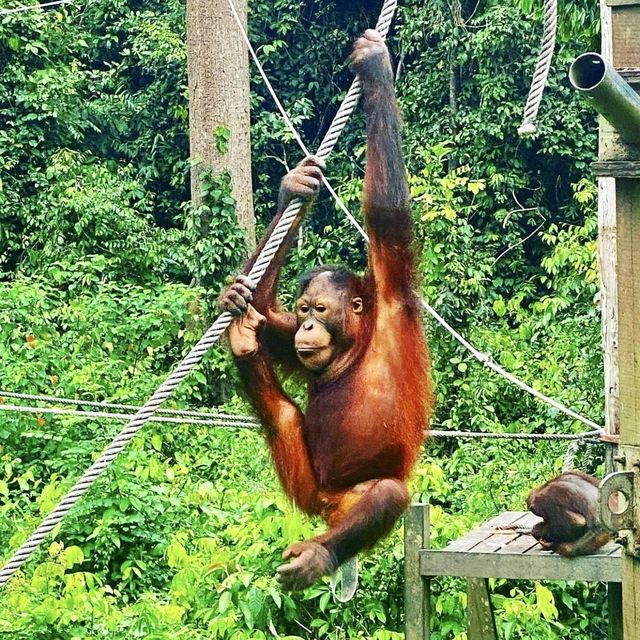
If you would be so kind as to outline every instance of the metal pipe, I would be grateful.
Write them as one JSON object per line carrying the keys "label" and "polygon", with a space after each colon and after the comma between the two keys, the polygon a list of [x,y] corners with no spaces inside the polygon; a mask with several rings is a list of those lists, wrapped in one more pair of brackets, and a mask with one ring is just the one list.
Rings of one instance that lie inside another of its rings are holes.
{"label": "metal pipe", "polygon": [[579,91],[587,96],[596,110],[613,126],[625,141],[640,144],[640,97],[634,90],[600,54],[591,52],[579,56],[572,64],[569,71],[569,78],[573,86]]}

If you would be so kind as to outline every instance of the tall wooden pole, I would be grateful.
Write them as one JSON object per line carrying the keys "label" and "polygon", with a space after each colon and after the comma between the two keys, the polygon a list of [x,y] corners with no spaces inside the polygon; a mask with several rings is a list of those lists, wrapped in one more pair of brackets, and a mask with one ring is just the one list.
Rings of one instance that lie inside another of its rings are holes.
{"label": "tall wooden pole", "polygon": [[[616,214],[615,179],[607,176],[598,178],[599,260],[601,284],[601,319],[604,361],[605,411],[605,431],[613,442],[618,441],[619,429],[619,391],[617,289],[616,268],[617,264],[616,241]],[[601,55],[613,65],[611,11],[611,7],[607,6],[606,0],[600,0],[601,36]],[[612,459],[607,461],[608,472],[613,470]]]}
{"label": "tall wooden pole", "polygon": [[[620,449],[627,469],[634,469],[636,476],[633,502],[636,510],[640,501],[638,476],[640,459],[640,268],[640,172],[637,179],[616,179],[617,216],[618,284],[618,297],[620,340],[619,347],[620,367]],[[636,517],[636,529],[627,540],[627,549],[623,561],[623,614],[624,638],[640,638],[640,559],[635,555],[640,549],[636,546],[638,539],[638,522]]]}
{"label": "tall wooden pole", "polygon": [[[203,168],[212,168],[216,174],[227,168],[231,174],[233,195],[236,201],[238,222],[246,230],[250,246],[255,245],[255,225],[252,196],[249,94],[249,65],[248,54],[230,10],[227,0],[187,0],[187,35],[190,118],[190,138],[191,158],[194,163],[191,174],[192,200],[196,205],[200,200],[200,176]],[[247,0],[233,0],[246,25]]]}
{"label": "tall wooden pole", "polygon": [[[603,269],[603,312],[605,348],[608,352],[605,361],[608,370],[607,385],[607,424],[609,432],[614,435],[618,426],[620,448],[616,459],[629,478],[629,497],[632,503],[629,524],[621,539],[624,543],[622,596],[623,612],[623,638],[633,640],[640,638],[640,145],[624,141],[610,123],[600,118],[599,161],[594,167],[600,178],[600,206],[601,254]],[[605,0],[610,12],[603,8],[603,54],[636,91],[640,91],[640,0]],[[615,323],[618,329],[614,333],[609,330]]]}

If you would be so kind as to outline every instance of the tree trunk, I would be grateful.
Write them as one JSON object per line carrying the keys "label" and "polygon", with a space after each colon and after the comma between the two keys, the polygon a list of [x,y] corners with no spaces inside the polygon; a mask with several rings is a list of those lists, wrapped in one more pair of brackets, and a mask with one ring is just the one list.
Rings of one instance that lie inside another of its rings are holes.
{"label": "tree trunk", "polygon": [[[237,204],[237,218],[240,225],[246,231],[250,249],[255,245],[255,224],[252,193],[251,166],[249,97],[249,59],[245,46],[226,0],[187,0],[187,36],[190,107],[190,154],[193,165],[191,172],[191,192],[193,204],[197,206],[201,200],[200,175],[204,169],[211,168],[215,175],[228,168],[232,178],[232,192]],[[247,0],[233,0],[246,26]]]}

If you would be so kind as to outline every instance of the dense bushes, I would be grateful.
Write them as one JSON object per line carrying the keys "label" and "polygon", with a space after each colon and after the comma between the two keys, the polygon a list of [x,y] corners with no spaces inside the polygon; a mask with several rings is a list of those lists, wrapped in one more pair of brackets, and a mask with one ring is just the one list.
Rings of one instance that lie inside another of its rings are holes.
{"label": "dense bushes", "polygon": [[[211,176],[202,210],[188,205],[188,135],[183,2],[101,0],[83,6],[0,16],[0,389],[142,403],[212,320],[211,299],[242,259],[242,237],[235,224],[226,176]],[[462,3],[454,14],[450,3],[403,1],[391,42],[396,59],[418,239],[423,247],[420,267],[425,297],[482,350],[528,382],[598,421],[602,414],[602,388],[597,297],[595,190],[587,169],[595,148],[595,118],[568,89],[564,70],[571,57],[593,46],[597,7],[578,0],[563,5],[558,50],[536,138],[521,142],[515,134],[540,38],[539,6],[526,1]],[[402,545],[399,531],[361,563],[361,588],[353,603],[336,605],[325,583],[293,597],[280,593],[272,577],[283,547],[320,525],[301,517],[282,499],[259,434],[153,423],[143,431],[0,597],[0,632],[12,639],[46,640],[93,637],[162,639],[363,638],[397,640],[402,628]],[[269,74],[311,149],[318,143],[351,76],[345,65],[351,40],[376,17],[378,2],[251,1],[251,33]],[[522,508],[528,488],[559,470],[564,445],[447,440],[429,443],[413,483],[414,495],[432,503],[433,543],[438,546],[503,508]],[[7,558],[117,431],[116,422],[4,413],[0,413],[0,539]],[[481,367],[439,327],[428,321],[438,395],[437,425],[489,431],[579,431],[581,426],[527,397]],[[499,582],[493,584],[500,628],[504,638],[605,638],[601,586]],[[256,76],[252,96],[255,202],[261,228],[268,222],[282,170],[300,157]],[[318,263],[339,261],[363,269],[366,248],[327,198],[321,199],[288,270],[282,298],[291,300],[295,273]],[[245,411],[228,358],[220,346],[181,388],[173,401],[179,406],[226,403],[230,411]],[[356,211],[364,163],[360,114],[346,130],[326,173],[347,203]],[[464,638],[464,584],[445,579],[434,582],[433,638]],[[206,238],[199,235],[201,215],[216,221]],[[601,452],[585,461],[595,470]]]}

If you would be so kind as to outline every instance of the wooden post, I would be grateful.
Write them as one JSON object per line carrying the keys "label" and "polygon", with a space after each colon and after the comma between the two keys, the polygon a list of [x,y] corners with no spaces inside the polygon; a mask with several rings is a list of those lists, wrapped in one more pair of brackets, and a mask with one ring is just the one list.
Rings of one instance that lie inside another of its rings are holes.
{"label": "wooden post", "polygon": [[429,626],[430,600],[430,578],[422,576],[420,568],[420,550],[429,548],[430,544],[429,521],[429,506],[425,504],[416,504],[411,506],[404,519],[405,576],[405,640],[428,640],[430,636]]}
{"label": "wooden post", "polygon": [[[640,146],[623,141],[610,124],[601,118],[599,160],[595,170],[602,180],[615,181],[615,193],[608,192],[608,183],[600,183],[600,205],[601,255],[603,267],[603,319],[605,325],[617,319],[617,341],[608,334],[608,325],[603,330],[607,355],[607,425],[610,437],[618,426],[620,446],[618,459],[626,470],[635,472],[633,504],[635,519],[635,528],[627,539],[623,561],[623,582],[622,587],[623,637],[630,640],[640,637],[640,561],[638,557],[640,528],[640,241]],[[611,12],[611,22],[607,10],[602,10],[603,26],[603,54],[637,91],[640,86],[640,0],[605,0]],[[610,631],[619,633],[619,625],[614,608],[617,593],[614,588],[610,593]],[[617,360],[618,379],[617,398],[615,386],[615,360]]]}
{"label": "wooden post", "polygon": [[[618,345],[617,289],[616,270],[617,261],[616,244],[616,218],[615,179],[611,177],[598,177],[599,259],[601,286],[601,318],[604,364],[605,404],[605,430],[607,435],[617,437],[619,433],[619,420],[618,416],[619,398]],[[611,7],[607,6],[606,0],[600,0],[601,35],[601,55],[613,65],[612,40]],[[608,455],[607,464],[607,472],[614,471],[612,455]],[[614,451],[614,447],[608,447],[609,454]]]}
{"label": "wooden post", "polygon": [[[632,460],[640,461],[640,252],[640,171],[637,179],[616,179],[617,212],[618,290],[619,327],[620,405],[620,451],[625,458],[629,467]],[[638,638],[640,627],[640,560],[628,550],[623,559],[623,625],[625,638]],[[638,477],[639,470],[636,466],[635,497],[636,513],[640,495]],[[636,519],[636,536],[640,527]]]}
{"label": "wooden post", "polygon": [[467,578],[467,590],[468,640],[497,640],[498,636],[494,616],[488,579],[484,578]]}
{"label": "wooden post", "polygon": [[609,625],[608,623],[608,640],[624,640],[623,629],[622,593],[622,587],[621,583],[608,582],[607,584]]}

